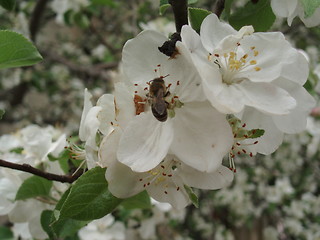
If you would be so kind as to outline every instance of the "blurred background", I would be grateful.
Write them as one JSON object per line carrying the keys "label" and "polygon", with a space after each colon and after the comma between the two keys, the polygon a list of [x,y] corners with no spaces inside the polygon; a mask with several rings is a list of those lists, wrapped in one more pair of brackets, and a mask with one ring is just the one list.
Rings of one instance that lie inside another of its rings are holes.
{"label": "blurred background", "polygon": [[[31,0],[27,1],[19,0],[14,10],[10,12],[0,8],[0,28],[17,31],[32,40],[44,58],[42,62],[31,67],[0,70],[0,109],[5,109],[6,113],[0,123],[0,134],[12,134],[33,123],[43,128],[50,126],[68,135],[77,135],[83,104],[84,89],[88,88],[96,99],[104,93],[112,92],[114,83],[121,79],[120,63],[122,47],[127,40],[134,37],[143,29],[153,29],[168,35],[175,31],[172,12],[168,9],[161,17],[159,13],[159,1],[151,0]],[[320,108],[316,107],[309,116],[307,131],[297,135],[287,136],[282,146],[272,155],[252,158],[238,157],[236,161],[237,172],[232,186],[218,191],[199,191],[200,209],[191,206],[180,212],[154,202],[154,209],[142,210],[130,210],[120,209],[113,213],[113,220],[124,225],[127,232],[126,239],[176,239],[217,240],[288,240],[295,239],[320,240],[320,173],[319,169],[320,119]],[[318,82],[320,75],[320,60],[319,56],[320,28],[307,28],[296,18],[290,28],[283,19],[276,19],[271,30],[283,32],[292,45],[304,51],[310,62],[310,77],[305,87],[318,101],[320,90]],[[199,0],[192,5],[214,11],[216,1],[207,0]],[[247,1],[233,1],[232,10],[239,8]],[[11,223],[4,217],[2,223],[10,227]]]}

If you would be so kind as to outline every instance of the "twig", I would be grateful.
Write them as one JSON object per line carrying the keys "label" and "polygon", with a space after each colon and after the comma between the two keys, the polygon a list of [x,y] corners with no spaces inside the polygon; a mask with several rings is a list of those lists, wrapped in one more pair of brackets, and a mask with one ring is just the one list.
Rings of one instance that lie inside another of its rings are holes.
{"label": "twig", "polygon": [[44,12],[44,10],[47,4],[48,0],[38,0],[32,14],[29,25],[30,36],[33,41],[35,41],[37,32],[38,32],[39,28],[40,21]]}
{"label": "twig", "polygon": [[183,25],[187,25],[188,23],[188,9],[187,0],[169,0],[168,2],[172,7],[175,19],[175,21],[176,31],[180,33]]}
{"label": "twig", "polygon": [[214,12],[220,19],[220,16],[223,10],[224,10],[225,4],[225,0],[218,0],[216,3]]}
{"label": "twig", "polygon": [[4,160],[0,159],[0,166],[12,169],[19,170],[25,172],[31,173],[37,176],[39,176],[46,179],[56,181],[66,183],[64,182],[71,183],[72,183],[79,178],[82,174],[81,170],[77,173],[73,175],[59,175],[46,172],[40,170],[31,166],[32,165],[26,164],[19,164],[8,162]]}

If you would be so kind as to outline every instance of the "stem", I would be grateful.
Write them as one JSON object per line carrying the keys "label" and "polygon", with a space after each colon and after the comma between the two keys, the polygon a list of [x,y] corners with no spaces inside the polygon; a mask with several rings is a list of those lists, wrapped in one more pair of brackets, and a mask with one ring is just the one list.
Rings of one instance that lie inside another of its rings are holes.
{"label": "stem", "polygon": [[35,41],[37,32],[38,32],[39,28],[40,21],[44,12],[45,9],[48,2],[48,0],[38,0],[32,14],[30,21],[29,26],[30,35],[32,40]]}
{"label": "stem", "polygon": [[168,0],[169,4],[171,4],[173,11],[175,19],[176,31],[180,33],[183,25],[188,25],[188,7],[187,0]]}
{"label": "stem", "polygon": [[40,170],[31,166],[28,164],[19,164],[8,162],[4,160],[0,159],[0,166],[21,171],[30,173],[44,178],[50,180],[61,182],[66,183],[64,182],[71,183],[72,183],[79,178],[82,174],[81,170],[77,173],[73,175],[59,175],[46,172]]}
{"label": "stem", "polygon": [[215,7],[215,11],[214,11],[216,15],[220,18],[220,16],[223,10],[224,10],[225,4],[225,0],[218,0],[216,3]]}

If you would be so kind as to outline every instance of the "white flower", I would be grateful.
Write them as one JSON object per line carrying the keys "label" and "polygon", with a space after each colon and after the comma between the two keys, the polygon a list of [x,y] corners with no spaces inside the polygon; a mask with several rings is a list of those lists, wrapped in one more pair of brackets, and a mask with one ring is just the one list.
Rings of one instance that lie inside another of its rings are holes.
{"label": "white flower", "polygon": [[[159,33],[152,31],[144,31],[135,38],[127,42],[123,50],[123,61],[124,71],[128,78],[136,86],[135,95],[140,99],[136,104],[136,115],[128,124],[121,137],[117,153],[117,157],[120,162],[130,167],[133,171],[144,172],[156,168],[168,153],[172,153],[184,163],[200,171],[210,172],[214,171],[220,166],[223,156],[230,150],[232,143],[232,133],[224,115],[219,113],[206,102],[203,94],[199,77],[190,60],[181,54],[185,50],[183,44],[178,44],[178,54],[173,58],[169,58],[157,49],[168,39]],[[166,87],[162,90],[168,114],[167,121],[159,120],[154,111],[153,106],[155,99],[150,99],[152,82],[156,78],[163,80]]]}
{"label": "white flower", "polygon": [[148,192],[150,196],[160,202],[169,202],[174,208],[179,209],[183,208],[189,204],[189,197],[184,187],[186,185],[192,187],[203,189],[218,189],[230,184],[233,178],[233,173],[228,168],[221,166],[215,172],[207,173],[199,171],[188,166],[172,155],[168,155],[160,164],[153,169],[146,172],[134,172],[127,166],[116,161],[109,165],[106,172],[106,178],[109,184],[109,189],[111,193],[120,198],[127,198],[136,194],[144,190]]}
{"label": "white flower", "polygon": [[110,214],[102,218],[91,222],[85,227],[80,230],[78,234],[81,240],[125,240],[125,227],[123,223],[121,222],[115,222],[114,217]]}
{"label": "white flower", "polygon": [[[220,22],[216,15],[211,14],[202,23],[200,36],[188,26],[184,26],[182,30],[182,41],[190,50],[184,54],[190,54],[203,80],[204,91],[209,101],[221,112],[236,114],[249,129],[265,129],[265,134],[258,139],[259,144],[252,145],[249,149],[253,154],[258,153],[269,154],[276,150],[283,140],[283,133],[296,133],[305,129],[307,115],[314,104],[314,100],[303,87],[309,73],[307,60],[300,52],[290,46],[281,33],[253,33],[252,27],[248,26],[243,27],[238,33],[230,25]],[[243,143],[248,145],[248,140]]]}
{"label": "white flower", "polygon": [[271,0],[271,5],[272,9],[275,14],[276,15],[280,17],[287,18],[288,25],[291,26],[293,20],[297,15],[307,27],[312,27],[316,26],[320,24],[320,8],[319,6],[311,16],[305,19],[305,15],[303,6],[300,0]]}

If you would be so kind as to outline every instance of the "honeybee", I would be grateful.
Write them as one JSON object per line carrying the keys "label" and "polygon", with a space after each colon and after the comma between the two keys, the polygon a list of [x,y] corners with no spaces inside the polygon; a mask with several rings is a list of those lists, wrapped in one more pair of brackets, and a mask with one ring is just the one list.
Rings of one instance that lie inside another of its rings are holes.
{"label": "honeybee", "polygon": [[160,121],[164,123],[167,119],[168,115],[167,109],[168,105],[168,102],[166,102],[165,97],[169,95],[170,93],[165,85],[163,78],[159,77],[161,78],[157,78],[153,79],[150,83],[149,92],[149,97],[151,100],[151,106],[152,112],[155,118]]}

